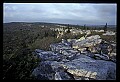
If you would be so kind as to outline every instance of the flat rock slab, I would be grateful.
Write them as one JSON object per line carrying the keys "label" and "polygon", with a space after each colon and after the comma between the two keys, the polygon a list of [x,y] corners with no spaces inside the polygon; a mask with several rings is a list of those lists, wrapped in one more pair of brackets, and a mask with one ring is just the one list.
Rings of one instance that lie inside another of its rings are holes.
{"label": "flat rock slab", "polygon": [[116,64],[112,62],[108,61],[100,60],[95,60],[89,57],[85,56],[82,56],[77,59],[75,59],[69,62],[67,62],[61,65],[66,69],[68,70],[66,71],[74,75],[75,76],[85,77],[94,79],[99,80],[115,79],[116,79]]}

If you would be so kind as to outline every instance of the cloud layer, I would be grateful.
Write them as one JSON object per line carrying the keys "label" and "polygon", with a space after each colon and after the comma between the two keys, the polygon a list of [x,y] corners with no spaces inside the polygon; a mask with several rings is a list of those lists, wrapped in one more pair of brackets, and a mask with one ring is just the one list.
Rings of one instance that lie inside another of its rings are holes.
{"label": "cloud layer", "polygon": [[116,15],[117,9],[117,4],[100,4],[82,3],[4,3],[3,6],[3,22],[19,22],[17,21],[26,22],[52,22],[61,23],[78,24],[80,25],[87,24],[95,25],[100,24],[105,24],[106,23],[116,25],[116,19],[117,13]]}

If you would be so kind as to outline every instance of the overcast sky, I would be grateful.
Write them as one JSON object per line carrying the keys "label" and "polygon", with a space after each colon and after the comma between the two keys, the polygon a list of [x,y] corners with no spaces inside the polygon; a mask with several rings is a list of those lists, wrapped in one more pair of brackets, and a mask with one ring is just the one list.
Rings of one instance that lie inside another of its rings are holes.
{"label": "overcast sky", "polygon": [[107,23],[111,25],[116,25],[117,9],[117,4],[111,3],[113,4],[107,3],[103,4],[87,3],[4,3],[3,6],[3,20],[4,24],[6,22],[44,22],[59,23],[77,24],[82,25],[86,24],[91,25],[105,25],[103,24]]}

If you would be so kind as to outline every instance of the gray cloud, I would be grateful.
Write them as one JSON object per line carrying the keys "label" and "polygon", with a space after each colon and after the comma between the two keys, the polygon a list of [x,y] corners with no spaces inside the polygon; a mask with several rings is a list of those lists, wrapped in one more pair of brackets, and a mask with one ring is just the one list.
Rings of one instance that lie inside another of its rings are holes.
{"label": "gray cloud", "polygon": [[3,21],[5,22],[18,21],[25,21],[29,22],[35,21],[40,22],[44,21],[49,22],[68,23],[75,24],[105,24],[107,22],[109,24],[116,24],[116,14],[117,10],[116,6],[118,5],[114,4],[91,4],[79,3],[81,4],[73,3],[38,3],[28,3],[30,4],[24,3],[4,3],[3,8],[3,13],[4,17]]}

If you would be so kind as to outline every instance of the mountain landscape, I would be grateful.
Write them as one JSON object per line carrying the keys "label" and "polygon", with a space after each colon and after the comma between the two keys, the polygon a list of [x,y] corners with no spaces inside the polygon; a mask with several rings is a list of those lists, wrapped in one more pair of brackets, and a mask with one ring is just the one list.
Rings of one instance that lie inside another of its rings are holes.
{"label": "mountain landscape", "polygon": [[[3,30],[3,79],[36,79],[43,80],[41,79],[47,80],[45,79],[52,80],[88,80],[100,80],[113,79],[113,81],[116,77],[116,28],[110,28],[105,25],[103,26],[105,27],[95,28],[90,26],[74,25],[67,24],[45,23],[39,23],[17,22],[13,22],[11,23],[4,23]],[[92,66],[90,65],[95,64],[98,65],[98,63],[102,65],[105,64],[106,67],[101,66],[96,68],[94,65]],[[104,70],[104,74],[106,74],[103,78],[102,70]],[[99,74],[96,76],[88,75],[93,73],[93,74],[94,75]],[[91,66],[92,69],[89,69],[89,65]],[[86,71],[86,75],[82,74]],[[106,26],[107,30],[104,30]],[[86,65],[88,64],[86,62],[90,63],[91,64]],[[82,73],[82,70],[86,70],[84,71]],[[108,74],[109,71],[111,75]],[[101,71],[97,71],[97,70],[101,70]],[[51,72],[48,71],[51,70]],[[74,64],[76,65],[71,65]]]}
{"label": "mountain landscape", "polygon": [[41,80],[116,80],[116,76],[117,58],[116,60],[117,52],[117,48],[116,50],[117,42],[117,13],[117,3],[60,3],[16,3],[4,2],[3,5],[3,74],[3,80]]}

